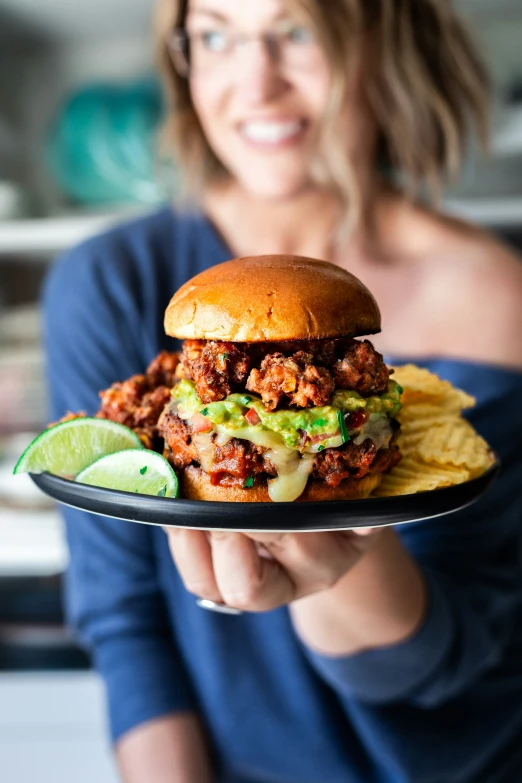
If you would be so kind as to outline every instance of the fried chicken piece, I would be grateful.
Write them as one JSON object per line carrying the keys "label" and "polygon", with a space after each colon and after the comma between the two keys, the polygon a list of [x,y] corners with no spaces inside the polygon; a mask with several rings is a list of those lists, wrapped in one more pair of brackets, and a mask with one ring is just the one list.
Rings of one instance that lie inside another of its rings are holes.
{"label": "fried chicken piece", "polygon": [[192,441],[192,433],[189,424],[185,421],[179,418],[174,411],[166,407],[160,416],[157,427],[158,433],[164,439],[165,443],[164,456],[174,468],[180,469],[188,466],[193,462],[198,460],[198,453],[195,445]]}
{"label": "fried chicken piece", "polygon": [[142,427],[157,427],[158,420],[164,408],[171,399],[171,389],[167,386],[159,386],[144,394],[140,404],[134,411],[134,426],[138,428]]}
{"label": "fried chicken piece", "polygon": [[191,376],[196,386],[196,391],[202,402],[207,403],[223,400],[231,393],[234,386],[236,387],[244,381],[250,368],[250,360],[248,354],[236,344],[229,342],[208,341],[201,350],[193,344],[201,341],[185,341],[190,343],[187,349],[189,358],[185,360]]}
{"label": "fried chicken piece", "polygon": [[266,356],[262,362],[259,370],[255,368],[250,372],[245,389],[259,394],[268,410],[274,410],[285,395],[291,403],[300,407],[328,405],[334,390],[334,381],[328,370],[313,364],[313,354],[299,351],[291,357],[286,357],[281,353],[276,353]]}
{"label": "fried chicken piece", "polygon": [[107,389],[99,393],[101,400],[101,406],[99,411],[97,417],[106,419],[132,427],[134,422],[134,414],[136,410],[140,405],[142,399],[149,389],[149,386],[146,375],[136,375],[125,381],[115,383]]}
{"label": "fried chicken piece", "polygon": [[151,387],[155,387],[164,385],[170,387],[174,386],[178,379],[177,371],[181,361],[181,352],[175,352],[171,353],[163,351],[155,357],[149,365],[145,374]]}
{"label": "fried chicken piece", "polygon": [[158,434],[157,429],[157,423],[161,413],[171,398],[170,386],[160,386],[154,387],[154,376],[137,375],[121,383],[115,383],[107,390],[100,392],[101,406],[95,417],[110,420],[134,429],[147,448],[154,448]]}
{"label": "fried chicken piece", "polygon": [[342,389],[354,390],[364,397],[381,394],[386,391],[390,375],[389,371],[384,362],[382,355],[375,350],[369,341],[358,341],[354,340],[342,357],[334,365],[332,370],[337,388]]}
{"label": "fried chicken piece", "polygon": [[185,340],[182,344],[181,362],[185,371],[186,376],[190,378],[192,377],[191,370],[192,363],[200,358],[206,344],[206,340]]}

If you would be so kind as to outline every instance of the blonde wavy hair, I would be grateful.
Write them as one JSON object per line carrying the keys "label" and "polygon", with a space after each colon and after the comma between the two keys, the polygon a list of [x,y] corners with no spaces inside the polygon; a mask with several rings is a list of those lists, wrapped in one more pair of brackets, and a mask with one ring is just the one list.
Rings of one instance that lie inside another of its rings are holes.
{"label": "blonde wavy hair", "polygon": [[[377,125],[378,149],[376,164],[381,163],[394,172],[404,194],[413,199],[426,190],[432,201],[437,200],[442,186],[459,172],[469,133],[474,127],[483,145],[487,148],[489,129],[489,77],[472,38],[450,0],[288,0],[288,10],[307,22],[324,49],[332,73],[332,87],[323,125],[320,178],[338,197],[342,206],[349,207],[352,215],[360,215],[362,206],[361,187],[339,128],[339,120],[353,67],[361,63],[362,89]],[[191,100],[188,82],[174,68],[169,40],[174,28],[184,28],[188,0],[159,0],[155,24],[157,57],[167,92],[170,109],[162,139],[176,159],[186,194],[196,198],[212,183],[228,174],[208,143]]]}

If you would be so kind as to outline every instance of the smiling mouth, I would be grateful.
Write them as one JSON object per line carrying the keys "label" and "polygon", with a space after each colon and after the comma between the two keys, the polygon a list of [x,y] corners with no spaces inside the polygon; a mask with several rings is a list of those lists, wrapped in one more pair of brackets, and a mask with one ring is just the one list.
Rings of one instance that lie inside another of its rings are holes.
{"label": "smiling mouth", "polygon": [[242,138],[248,143],[257,147],[272,148],[276,148],[288,145],[295,142],[300,139],[307,127],[307,122],[304,120],[280,121],[258,121],[243,122],[237,127]]}

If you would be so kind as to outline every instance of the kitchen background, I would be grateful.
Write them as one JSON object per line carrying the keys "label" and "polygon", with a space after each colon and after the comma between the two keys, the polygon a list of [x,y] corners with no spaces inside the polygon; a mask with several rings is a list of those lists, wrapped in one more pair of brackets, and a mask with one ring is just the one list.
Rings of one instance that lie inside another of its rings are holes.
{"label": "kitchen background", "polygon": [[[11,477],[13,465],[24,447],[46,423],[43,355],[41,350],[38,299],[43,276],[58,254],[83,238],[127,216],[151,209],[175,191],[176,171],[155,152],[155,137],[161,118],[161,99],[153,70],[150,34],[152,0],[0,0],[0,776],[3,783],[28,783],[38,776],[40,783],[111,783],[116,777],[104,731],[102,690],[84,654],[76,648],[64,627],[60,601],[61,582],[67,559],[59,513],[24,477]],[[492,228],[509,242],[522,249],[522,0],[460,0],[459,5],[477,31],[494,74],[496,100],[492,157],[487,161],[471,150],[462,181],[445,195],[445,209]]]}

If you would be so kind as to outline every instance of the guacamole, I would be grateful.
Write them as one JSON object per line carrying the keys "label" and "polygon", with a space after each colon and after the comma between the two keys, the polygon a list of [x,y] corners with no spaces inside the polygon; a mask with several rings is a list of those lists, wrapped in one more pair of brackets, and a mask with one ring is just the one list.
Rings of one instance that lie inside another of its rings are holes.
{"label": "guacamole", "polygon": [[[251,431],[271,431],[280,435],[286,446],[293,449],[300,449],[302,442],[302,433],[306,432],[316,451],[329,447],[339,446],[349,438],[340,425],[339,410],[343,413],[365,409],[371,414],[377,414],[381,417],[395,417],[401,408],[400,396],[403,389],[394,381],[390,379],[387,391],[381,395],[364,398],[354,391],[339,390],[334,393],[331,405],[320,407],[267,411],[259,395],[247,393],[238,393],[232,394],[222,401],[205,404],[197,397],[194,382],[182,379],[171,392],[180,418],[187,419],[198,411],[222,431],[230,432],[231,436],[241,437],[240,430],[247,428]],[[254,427],[244,418],[249,409],[254,409],[260,420]]]}

